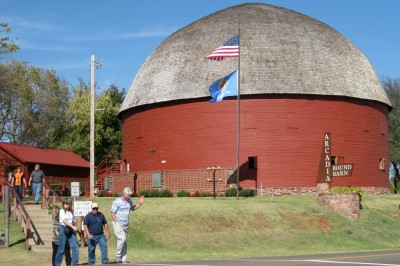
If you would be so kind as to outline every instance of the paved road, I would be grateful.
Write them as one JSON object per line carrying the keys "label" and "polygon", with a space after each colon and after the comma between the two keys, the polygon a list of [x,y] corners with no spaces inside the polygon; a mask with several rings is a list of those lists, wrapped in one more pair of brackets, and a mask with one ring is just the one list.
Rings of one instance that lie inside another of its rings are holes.
{"label": "paved road", "polygon": [[170,262],[125,264],[123,265],[140,266],[317,266],[348,265],[391,266],[400,266],[400,251],[381,251],[379,252],[347,253],[335,254],[311,255],[284,257],[269,257],[244,259],[212,260],[189,261],[177,262]]}

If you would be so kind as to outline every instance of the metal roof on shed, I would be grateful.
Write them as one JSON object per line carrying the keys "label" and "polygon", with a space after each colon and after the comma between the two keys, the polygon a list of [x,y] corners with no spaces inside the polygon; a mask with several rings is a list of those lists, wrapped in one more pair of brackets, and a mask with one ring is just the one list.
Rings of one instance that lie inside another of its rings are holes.
{"label": "metal roof on shed", "polygon": [[0,143],[0,148],[12,156],[24,163],[33,163],[46,164],[67,166],[80,167],[90,167],[90,163],[72,151],[46,148],[16,144],[4,143]]}

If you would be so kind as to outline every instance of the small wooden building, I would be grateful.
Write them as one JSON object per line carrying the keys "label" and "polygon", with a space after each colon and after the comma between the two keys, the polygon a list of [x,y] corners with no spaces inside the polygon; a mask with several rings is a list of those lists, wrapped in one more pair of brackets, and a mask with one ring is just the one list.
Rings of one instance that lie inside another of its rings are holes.
{"label": "small wooden building", "polygon": [[15,144],[5,143],[0,143],[0,184],[6,182],[8,175],[14,171],[19,166],[24,173],[27,181],[30,174],[34,169],[36,163],[40,164],[40,169],[44,171],[46,178],[46,183],[68,183],[73,181],[82,182],[89,177],[90,171],[90,163],[75,153],[67,150],[62,150]]}

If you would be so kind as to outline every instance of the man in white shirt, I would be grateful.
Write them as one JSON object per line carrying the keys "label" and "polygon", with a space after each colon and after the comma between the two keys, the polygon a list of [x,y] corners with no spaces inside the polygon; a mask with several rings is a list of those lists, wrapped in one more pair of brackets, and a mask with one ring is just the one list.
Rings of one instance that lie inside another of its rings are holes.
{"label": "man in white shirt", "polygon": [[111,209],[111,215],[113,223],[114,232],[117,238],[116,259],[116,263],[125,263],[127,256],[127,244],[126,239],[128,231],[129,219],[129,215],[131,210],[133,211],[138,209],[142,205],[144,201],[144,196],[140,196],[139,199],[138,204],[134,205],[131,199],[132,191],[129,187],[125,187],[122,196],[118,197],[113,203]]}

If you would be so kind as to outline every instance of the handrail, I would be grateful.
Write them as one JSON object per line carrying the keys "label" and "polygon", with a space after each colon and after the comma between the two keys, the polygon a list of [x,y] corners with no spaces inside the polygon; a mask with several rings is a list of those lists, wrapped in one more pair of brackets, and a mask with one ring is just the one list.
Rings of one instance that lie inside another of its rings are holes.
{"label": "handrail", "polygon": [[[49,184],[44,183],[43,186],[43,204],[48,208],[49,203],[50,199],[50,194],[51,192],[53,197],[52,202],[52,207],[53,205],[52,212],[52,216],[54,220],[56,216],[56,206],[57,208],[59,207],[55,204],[58,202],[62,203],[63,201],[63,199],[53,190],[47,185]],[[81,243],[84,243],[85,241],[83,228],[82,228],[79,233],[79,234],[81,238]],[[81,220],[81,224],[83,224],[82,222]]]}
{"label": "handrail", "polygon": [[[21,199],[20,200],[18,194],[12,188],[13,198],[13,215],[15,220],[19,219],[18,220],[20,233],[24,231],[22,224],[25,222],[25,237],[26,249],[30,249],[29,239],[31,235],[31,228],[30,230],[31,219],[24,206]],[[18,205],[17,200],[18,199],[19,199],[19,203]],[[17,208],[19,212],[17,216]]]}
{"label": "handrail", "polygon": [[[108,168],[113,165],[118,158],[120,158],[120,153],[121,153],[119,144],[118,146],[117,144],[116,146],[112,147],[110,151],[108,153],[98,165],[97,168],[98,169],[100,170]],[[110,160],[113,163],[109,164]]]}
{"label": "handrail", "polygon": [[54,219],[56,216],[56,203],[58,202],[62,203],[63,201],[63,200],[54,190],[50,188],[48,184],[44,183],[43,186],[43,203],[46,208],[48,208],[50,199],[50,193],[51,193],[53,197],[52,200],[52,218]]}

